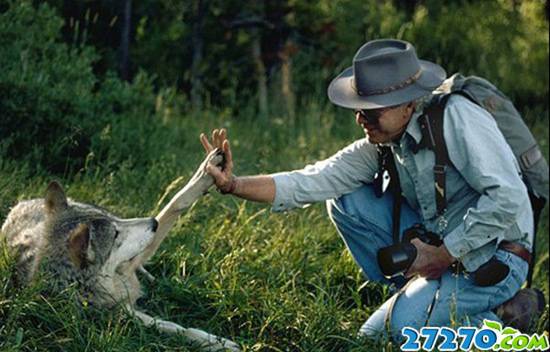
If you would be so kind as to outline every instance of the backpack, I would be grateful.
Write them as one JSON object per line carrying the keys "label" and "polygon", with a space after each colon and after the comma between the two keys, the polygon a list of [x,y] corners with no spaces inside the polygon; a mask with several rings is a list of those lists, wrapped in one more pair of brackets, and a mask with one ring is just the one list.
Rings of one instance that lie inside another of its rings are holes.
{"label": "backpack", "polygon": [[[438,215],[442,215],[446,209],[445,174],[446,167],[451,164],[443,134],[444,114],[445,105],[452,94],[459,94],[489,112],[511,148],[521,168],[523,180],[527,187],[534,215],[535,235],[540,215],[549,197],[549,167],[534,137],[520,114],[509,99],[490,82],[477,76],[464,76],[458,73],[445,80],[434,92],[434,96],[425,109],[419,121],[423,137],[419,147],[423,146],[433,150],[435,154],[434,179],[436,192],[436,202]],[[530,271],[528,281],[529,287],[531,282],[532,269]]]}
{"label": "backpack", "polygon": [[[465,77],[458,73],[445,80],[437,89],[432,100],[424,111],[424,115],[420,120],[421,129],[423,134],[423,144],[434,151],[436,158],[436,166],[434,170],[436,183],[441,177],[444,167],[450,163],[447,150],[443,136],[443,112],[448,98],[453,94],[459,94],[488,111],[495,120],[499,128],[512,150],[520,166],[523,175],[523,179],[531,196],[545,202],[549,199],[549,167],[535,139],[520,114],[509,99],[492,84],[483,78],[472,76]],[[439,184],[436,195],[441,195],[441,189],[444,193],[444,184]]]}

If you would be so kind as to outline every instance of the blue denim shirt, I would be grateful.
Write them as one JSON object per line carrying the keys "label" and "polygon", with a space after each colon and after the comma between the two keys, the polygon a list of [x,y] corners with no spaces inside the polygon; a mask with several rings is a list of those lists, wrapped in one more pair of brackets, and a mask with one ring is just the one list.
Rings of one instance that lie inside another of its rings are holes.
{"label": "blue denim shirt", "polygon": [[[422,138],[418,119],[421,114],[421,106],[413,115],[399,143],[390,143],[400,178],[403,196],[411,207],[419,213],[427,229],[441,234],[449,253],[461,262],[468,271],[474,271],[493,256],[500,241],[505,240],[518,242],[531,250],[533,233],[533,217],[527,190],[522,180],[519,165],[496,123],[487,111],[458,95],[454,95],[449,100],[445,109],[444,135],[452,165],[446,169],[447,212],[443,215],[445,222],[437,216],[433,169],[435,158],[433,151],[424,148],[413,154],[413,148]],[[334,198],[351,192],[366,183],[371,183],[378,168],[378,157],[375,145],[369,144],[365,138],[353,143],[327,159],[308,166],[301,170],[273,174],[277,192],[272,207],[272,211],[280,211]]]}

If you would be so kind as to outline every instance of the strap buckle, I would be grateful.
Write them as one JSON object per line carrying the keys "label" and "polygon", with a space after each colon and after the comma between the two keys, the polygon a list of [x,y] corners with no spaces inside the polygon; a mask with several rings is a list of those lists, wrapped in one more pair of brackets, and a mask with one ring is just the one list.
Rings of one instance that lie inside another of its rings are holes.
{"label": "strap buckle", "polygon": [[447,169],[447,165],[439,165],[435,164],[433,170],[435,175],[440,176],[445,174]]}
{"label": "strap buckle", "polygon": [[446,173],[447,167],[446,165],[436,164],[433,169],[434,173],[434,181],[436,201],[437,213],[439,216],[443,215],[446,210],[447,205],[446,202]]}

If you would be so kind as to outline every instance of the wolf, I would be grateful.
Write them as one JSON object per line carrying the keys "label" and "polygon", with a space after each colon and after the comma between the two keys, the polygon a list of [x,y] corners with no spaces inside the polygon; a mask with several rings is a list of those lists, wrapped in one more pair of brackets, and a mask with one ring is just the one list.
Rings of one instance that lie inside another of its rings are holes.
{"label": "wolf", "polygon": [[214,149],[207,156],[191,179],[171,200],[155,218],[122,219],[97,206],[76,202],[67,198],[61,185],[53,180],[47,187],[44,198],[19,202],[10,212],[1,229],[0,236],[4,236],[10,250],[15,252],[16,262],[15,282],[21,285],[30,284],[40,273],[47,274],[49,287],[59,291],[70,286],[76,287],[79,298],[99,307],[109,308],[118,305],[123,305],[129,313],[148,326],[153,326],[164,332],[182,334],[207,351],[228,350],[239,351],[238,345],[232,341],[192,328],[185,328],[175,323],[155,318],[137,309],[136,302],[142,293],[136,271],[145,271],[142,266],[156,251],[179,215],[205,193],[213,183],[213,178],[204,171],[208,163],[220,167],[223,162],[223,152]]}

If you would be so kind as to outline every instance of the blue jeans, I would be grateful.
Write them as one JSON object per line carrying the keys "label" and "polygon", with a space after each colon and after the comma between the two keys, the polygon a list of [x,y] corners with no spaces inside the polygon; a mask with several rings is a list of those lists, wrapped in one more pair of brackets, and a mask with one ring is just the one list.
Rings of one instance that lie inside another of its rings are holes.
{"label": "blue jeans", "polygon": [[[498,250],[496,256],[510,267],[510,273],[504,280],[494,286],[484,287],[476,286],[468,276],[454,274],[449,270],[436,280],[427,280],[423,278],[414,278],[402,293],[397,295],[394,307],[389,318],[391,335],[394,340],[402,341],[401,328],[408,327],[419,329],[424,326],[451,326],[451,322],[464,326],[480,326],[484,319],[501,321],[491,310],[516,295],[527,275],[528,265],[524,260],[506,251]],[[327,209],[330,217],[359,267],[369,280],[388,284],[392,283],[383,276],[377,263],[376,254],[379,249],[392,244],[392,197],[389,191],[381,198],[376,198],[372,185],[366,185],[353,192],[334,200],[327,201]],[[386,318],[391,299],[383,304],[364,324],[360,330],[359,335],[377,338],[385,336],[387,332]],[[400,222],[401,231],[421,221],[419,215],[403,201]],[[394,281],[399,287],[404,282]]]}

